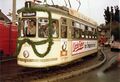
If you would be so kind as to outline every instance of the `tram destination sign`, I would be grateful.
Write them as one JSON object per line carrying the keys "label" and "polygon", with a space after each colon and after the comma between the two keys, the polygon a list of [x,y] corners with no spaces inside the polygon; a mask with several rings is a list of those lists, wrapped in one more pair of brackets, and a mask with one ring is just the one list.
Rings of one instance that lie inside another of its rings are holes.
{"label": "tram destination sign", "polygon": [[23,12],[22,15],[23,17],[27,17],[36,16],[36,13],[34,12]]}

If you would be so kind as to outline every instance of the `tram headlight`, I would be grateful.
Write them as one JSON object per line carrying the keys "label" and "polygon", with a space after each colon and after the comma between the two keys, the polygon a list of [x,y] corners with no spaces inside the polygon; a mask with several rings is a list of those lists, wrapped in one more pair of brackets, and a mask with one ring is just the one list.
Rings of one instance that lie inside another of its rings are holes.
{"label": "tram headlight", "polygon": [[29,57],[29,53],[26,49],[23,53],[23,55],[26,59],[27,58]]}

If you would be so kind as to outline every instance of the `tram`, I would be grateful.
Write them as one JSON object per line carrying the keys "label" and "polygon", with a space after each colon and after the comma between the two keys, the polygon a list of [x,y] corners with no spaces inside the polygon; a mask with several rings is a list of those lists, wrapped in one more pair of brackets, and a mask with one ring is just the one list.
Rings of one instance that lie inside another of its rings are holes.
{"label": "tram", "polygon": [[55,5],[42,4],[40,5],[36,4],[32,4],[29,0],[25,3],[25,7],[18,10],[19,22],[19,36],[17,44],[17,52],[18,56],[17,57],[17,61],[18,65],[26,67],[39,68],[44,68],[48,67],[53,66],[64,64],[70,62],[72,62],[83,57],[90,55],[97,52],[98,50],[97,31],[97,23],[91,19],[79,13],[75,10],[61,6]]}

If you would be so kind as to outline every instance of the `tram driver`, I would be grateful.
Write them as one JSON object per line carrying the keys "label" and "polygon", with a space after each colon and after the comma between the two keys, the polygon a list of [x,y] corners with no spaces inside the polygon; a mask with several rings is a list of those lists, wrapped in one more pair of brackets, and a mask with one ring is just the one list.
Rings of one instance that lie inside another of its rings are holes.
{"label": "tram driver", "polygon": [[52,36],[54,37],[58,37],[58,28],[56,27],[58,27],[55,20],[54,22],[53,20],[52,25]]}

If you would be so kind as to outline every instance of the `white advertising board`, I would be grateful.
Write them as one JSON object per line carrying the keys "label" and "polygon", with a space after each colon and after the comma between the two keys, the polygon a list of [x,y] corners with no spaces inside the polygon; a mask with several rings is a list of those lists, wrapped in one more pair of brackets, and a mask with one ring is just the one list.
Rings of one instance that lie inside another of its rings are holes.
{"label": "white advertising board", "polygon": [[97,47],[97,40],[80,40],[76,41],[72,41],[72,55],[81,53],[89,50],[96,49]]}

